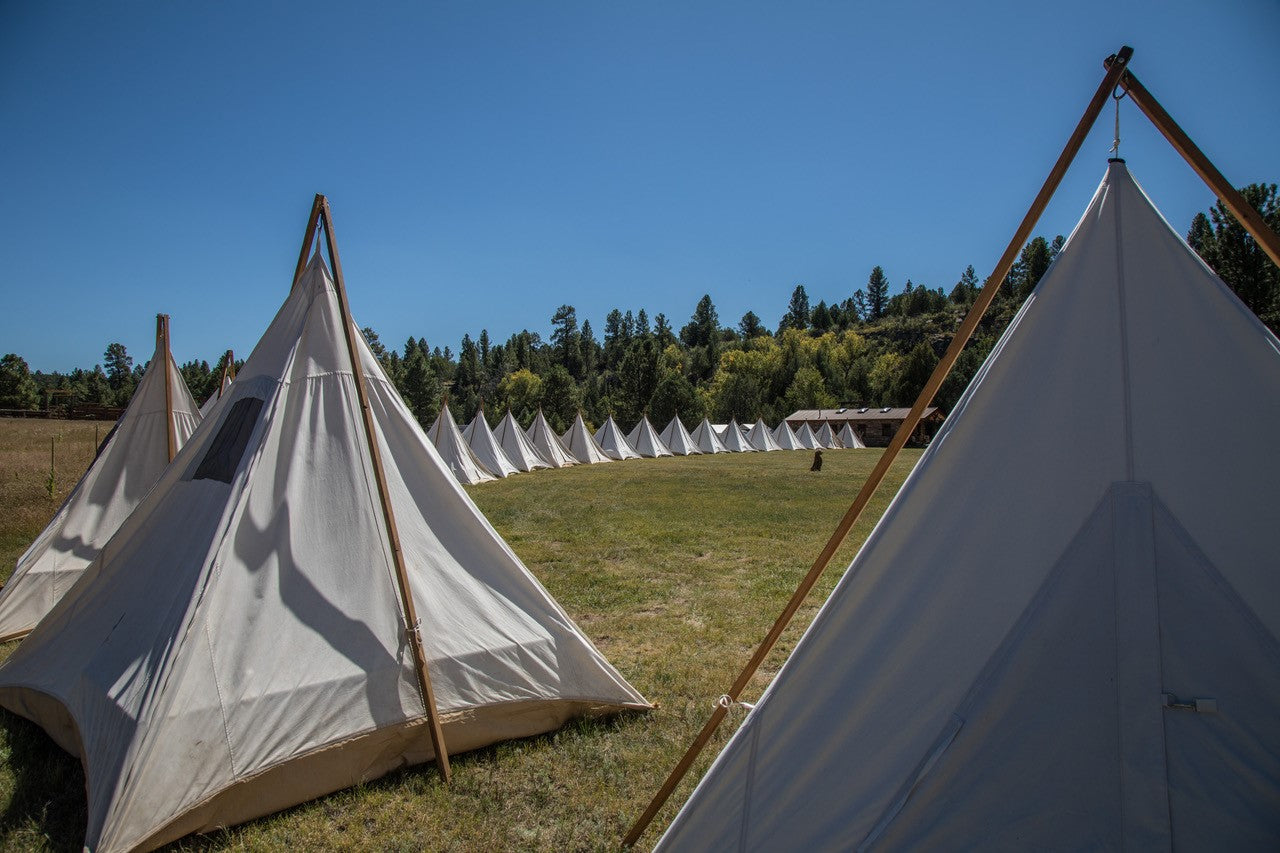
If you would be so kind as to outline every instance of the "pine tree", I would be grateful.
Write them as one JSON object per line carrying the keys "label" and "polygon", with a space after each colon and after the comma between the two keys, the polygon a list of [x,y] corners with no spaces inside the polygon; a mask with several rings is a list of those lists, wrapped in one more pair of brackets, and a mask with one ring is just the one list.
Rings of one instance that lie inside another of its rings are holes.
{"label": "pine tree", "polygon": [[809,327],[810,313],[809,301],[803,284],[798,284],[793,291],[787,312],[779,323],[779,331],[787,329],[794,329],[802,331]]}
{"label": "pine tree", "polygon": [[[1219,200],[1209,211],[1208,218],[1198,213],[1187,236],[1188,243],[1249,308],[1274,331],[1280,330],[1280,272],[1254,240]],[[1280,231],[1280,197],[1276,183],[1268,184],[1252,184],[1239,188],[1241,195],[1261,216],[1272,230]]]}
{"label": "pine tree", "polygon": [[768,334],[768,332],[761,323],[758,316],[753,311],[747,311],[743,316],[739,324],[739,333],[744,340],[751,340],[752,338],[764,336]]}
{"label": "pine tree", "polygon": [[883,316],[887,307],[888,297],[888,281],[882,268],[877,265],[872,269],[867,286],[867,308],[866,317],[870,320],[878,320]]}

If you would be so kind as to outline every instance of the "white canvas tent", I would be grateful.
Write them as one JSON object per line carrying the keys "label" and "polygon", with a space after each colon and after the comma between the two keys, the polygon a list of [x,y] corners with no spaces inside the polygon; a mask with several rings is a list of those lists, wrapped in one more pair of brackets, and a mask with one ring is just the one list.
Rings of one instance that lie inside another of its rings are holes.
{"label": "white canvas tent", "polygon": [[579,464],[549,425],[540,406],[536,416],[527,433],[528,437],[541,456],[554,468],[562,468]]}
{"label": "white canvas tent", "polygon": [[627,436],[628,443],[643,457],[650,458],[669,456],[673,455],[672,451],[666,446],[648,419],[646,413]]}
{"label": "white canvas tent", "polygon": [[774,438],[772,433],[768,428],[763,419],[759,419],[750,429],[747,433],[747,439],[756,450],[764,452],[775,451],[782,449]]}
{"label": "white canvas tent", "polygon": [[604,463],[614,461],[599,445],[586,427],[581,411],[579,411],[570,427],[562,438],[564,444],[579,462],[585,464],[593,464]]}
{"label": "white canvas tent", "polygon": [[207,416],[229,388],[234,378],[234,354],[232,350],[228,350],[224,357],[217,390],[200,406],[200,412],[201,418]]}
{"label": "white canvas tent", "polygon": [[486,521],[450,474],[373,356],[318,258],[305,271],[242,370],[226,402],[195,436],[76,588],[0,669],[0,704],[41,724],[64,748],[83,757],[88,793],[86,849],[109,851],[154,847],[187,833],[240,822],[435,756],[432,718],[451,753],[554,729],[572,715],[648,707],[644,699],[610,666]]}
{"label": "white canvas tent", "polygon": [[610,413],[603,425],[594,436],[597,443],[607,456],[615,460],[640,459],[640,455],[630,445]]}
{"label": "white canvas tent", "polygon": [[755,448],[750,443],[736,419],[731,419],[722,438],[725,448],[732,452],[755,452]]}
{"label": "white canvas tent", "polygon": [[837,438],[842,447],[846,449],[865,449],[866,445],[859,438],[848,422],[846,422],[839,433]]}
{"label": "white canvas tent", "polygon": [[156,350],[128,405],[97,456],[48,525],[18,560],[14,571],[0,594],[0,642],[25,636],[69,590],[152,487],[200,421],[200,413],[169,351],[168,315],[158,315]]}
{"label": "white canvas tent", "polygon": [[472,485],[497,479],[485,469],[468,445],[452,416],[446,400],[440,413],[428,434],[443,463],[459,482],[466,485]]}
{"label": "white canvas tent", "polygon": [[676,455],[688,456],[693,455],[700,455],[702,452],[677,415],[666,426],[660,436],[664,444]]}
{"label": "white canvas tent", "polygon": [[503,478],[521,472],[507,456],[490,429],[484,414],[483,403],[463,433],[464,440],[485,469],[496,477]]}
{"label": "white canvas tent", "polygon": [[791,450],[806,449],[804,445],[800,442],[795,432],[784,419],[773,432],[774,438],[780,449],[785,450]]}
{"label": "white canvas tent", "polygon": [[692,440],[703,453],[720,453],[729,452],[717,434],[709,419],[705,418],[695,429],[691,435]]}
{"label": "white canvas tent", "polygon": [[[1168,226],[1117,160],[1055,263],[1022,308],[774,681],[696,789],[658,846],[663,850],[701,849],[1278,849],[1280,837],[1280,586],[1273,530],[1280,455],[1264,451],[1266,426],[1280,420],[1280,344]],[[1226,412],[1214,440],[1188,448],[1176,427],[1185,417],[1191,387],[1197,408]],[[1086,403],[1092,419],[1088,444],[1068,439],[1070,425]]]}
{"label": "white canvas tent", "polygon": [[797,442],[802,448],[811,450],[826,449],[824,445],[818,440],[815,434],[807,423],[803,423],[800,428],[794,431],[795,437]]}
{"label": "white canvas tent", "polygon": [[843,449],[843,446],[836,436],[831,427],[829,422],[824,421],[815,435],[816,440],[826,449]]}
{"label": "white canvas tent", "polygon": [[534,446],[516,420],[508,407],[506,415],[494,431],[495,438],[507,457],[518,470],[525,472],[551,467]]}

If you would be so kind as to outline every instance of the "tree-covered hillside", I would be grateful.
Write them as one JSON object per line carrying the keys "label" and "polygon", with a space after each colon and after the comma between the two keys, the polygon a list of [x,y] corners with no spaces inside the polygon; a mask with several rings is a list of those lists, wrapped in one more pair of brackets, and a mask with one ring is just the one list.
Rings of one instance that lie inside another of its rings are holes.
{"label": "tree-covered hillside", "polygon": [[[821,294],[815,304],[803,284],[795,286],[773,329],[753,310],[734,322],[721,320],[709,295],[700,297],[686,323],[678,326],[662,313],[650,316],[644,306],[610,310],[598,332],[568,304],[553,310],[549,340],[526,330],[495,343],[486,329],[463,335],[458,350],[412,337],[396,348],[367,327],[364,335],[413,412],[427,426],[438,416],[445,389],[453,416],[468,422],[483,405],[492,424],[509,409],[526,425],[540,406],[555,429],[565,429],[579,408],[593,425],[611,413],[628,428],[644,413],[661,426],[678,413],[688,424],[702,419],[776,422],[797,409],[851,404],[907,406],[914,401],[983,283],[970,265],[949,288],[930,288],[907,280],[898,292],[878,265],[869,272],[865,285],[846,294]],[[135,365],[121,344],[111,343],[104,353],[104,364],[66,374],[31,373],[24,359],[12,353],[0,359],[0,409],[38,409],[51,389],[53,402],[125,406],[146,365]],[[1280,329],[1280,272],[1220,204],[1193,219],[1187,241],[1273,330]],[[1065,241],[1037,236],[1027,243],[989,312],[934,402],[948,412],[1028,293],[1044,274]],[[180,367],[197,402],[215,392],[223,362],[190,361]],[[1274,229],[1280,231],[1280,205],[1275,184],[1253,184],[1241,190]]]}

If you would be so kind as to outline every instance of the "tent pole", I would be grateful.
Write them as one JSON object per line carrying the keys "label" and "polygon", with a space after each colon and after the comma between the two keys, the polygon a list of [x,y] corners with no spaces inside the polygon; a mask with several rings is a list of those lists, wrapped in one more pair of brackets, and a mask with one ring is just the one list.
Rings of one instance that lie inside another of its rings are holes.
{"label": "tent pole", "polygon": [[296,287],[305,269],[311,246],[321,214],[321,205],[324,198],[321,194],[317,194],[315,198],[303,239],[299,257],[295,270],[292,287]]}
{"label": "tent pole", "polygon": [[167,445],[168,461],[172,462],[176,454],[176,426],[174,420],[172,379],[169,371],[170,351],[169,328],[169,316],[165,314],[157,314],[157,350],[161,356],[165,379],[165,397],[167,420]]}
{"label": "tent pole", "polygon": [[[358,346],[334,235],[329,204],[323,195],[317,195],[316,208],[323,227],[334,275],[335,285],[367,441],[397,578],[406,626],[427,718],[437,765],[446,784],[451,781],[451,771],[425,655],[397,525],[389,493],[369,400],[366,379],[360,363]],[[305,252],[309,241],[304,241]]]}
{"label": "tent pole", "polygon": [[718,702],[712,715],[648,806],[624,838],[623,846],[629,847],[638,840],[684,776],[776,643],[863,511],[899,453],[915,430],[926,408],[943,382],[995,296],[1027,239],[1115,87],[1132,54],[1132,48],[1124,46],[1115,57],[1074,131],[1012,239],[901,426],[809,571],[802,580],[780,615],[727,693],[727,701]]}
{"label": "tent pole", "polygon": [[1280,267],[1280,237],[1267,224],[1259,212],[1234,188],[1135,76],[1127,68],[1120,78],[1119,83],[1134,102],[1255,240],[1276,266]]}

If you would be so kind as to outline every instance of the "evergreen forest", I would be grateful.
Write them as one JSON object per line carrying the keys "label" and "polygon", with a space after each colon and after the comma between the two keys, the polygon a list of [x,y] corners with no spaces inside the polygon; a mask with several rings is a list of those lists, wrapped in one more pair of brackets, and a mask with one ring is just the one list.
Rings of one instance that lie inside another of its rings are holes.
{"label": "evergreen forest", "polygon": [[[412,337],[398,346],[380,340],[375,330],[365,327],[364,335],[404,400],[425,428],[436,419],[446,394],[453,417],[466,424],[482,406],[491,425],[509,409],[527,426],[540,406],[554,429],[564,430],[579,409],[592,427],[612,414],[627,430],[645,413],[659,428],[677,414],[690,426],[706,416],[717,422],[765,420],[771,425],[798,409],[844,405],[909,406],[916,398],[983,284],[970,265],[949,289],[906,282],[897,290],[877,265],[860,288],[813,302],[804,285],[798,283],[773,327],[751,310],[736,321],[722,321],[709,294],[701,296],[684,324],[640,307],[611,309],[598,331],[570,305],[560,305],[551,316],[549,340],[527,329],[495,342],[486,329],[463,335],[457,350]],[[17,353],[0,358],[0,410],[32,410],[69,405],[126,406],[147,364],[135,364],[122,344],[110,343],[100,364],[66,373],[33,372]],[[1194,217],[1186,240],[1273,332],[1280,330],[1280,272],[1220,202]],[[934,401],[948,413],[1024,300],[1050,266],[1065,238],[1035,237],[1026,244],[987,315]],[[223,363],[199,360],[181,364],[181,371],[198,404],[216,391]],[[1273,229],[1280,231],[1280,206],[1276,184],[1252,184],[1240,190]]]}

